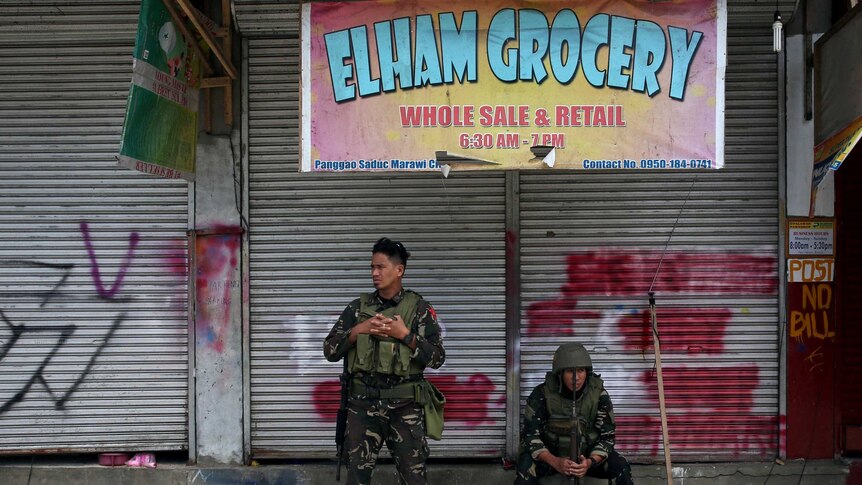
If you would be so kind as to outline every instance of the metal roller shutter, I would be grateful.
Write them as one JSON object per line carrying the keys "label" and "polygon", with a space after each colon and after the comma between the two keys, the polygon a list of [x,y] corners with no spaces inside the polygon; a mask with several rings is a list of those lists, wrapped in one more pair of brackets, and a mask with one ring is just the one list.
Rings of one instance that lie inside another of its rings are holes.
{"label": "metal roller shutter", "polygon": [[[777,454],[778,424],[778,208],[777,72],[768,23],[775,5],[730,0],[728,4],[728,64],[726,76],[726,166],[721,171],[603,172],[522,172],[521,176],[520,220],[522,305],[520,392],[522,406],[533,387],[543,381],[556,346],[565,341],[581,341],[587,346],[611,396],[618,421],[617,445],[622,453],[638,461],[662,460],[662,445],[647,292],[661,263],[655,286],[671,444],[674,460],[769,459]],[[782,2],[782,12],[790,13],[792,2]]]}
{"label": "metal roller shutter", "polygon": [[441,370],[427,372],[448,397],[445,439],[430,443],[433,456],[502,456],[506,435],[505,246],[505,174],[459,175],[443,180],[439,174],[298,174],[299,140],[299,40],[297,27],[294,34],[280,39],[251,39],[247,41],[247,96],[244,112],[248,125],[250,323],[251,451],[254,457],[333,457],[334,416],[338,406],[338,380],[341,363],[327,363],[322,354],[322,341],[346,304],[370,287],[370,250],[375,239],[385,236],[401,240],[412,254],[404,285],[419,292],[435,306],[444,330],[447,359]]}
{"label": "metal roller shutter", "polygon": [[278,0],[269,1],[253,0],[233,0],[232,4],[235,21],[239,29],[245,37],[272,36],[297,33],[299,29],[299,18],[301,6],[301,2],[286,2]]}
{"label": "metal roller shutter", "polygon": [[132,53],[139,6],[137,1],[94,2],[4,1],[0,9],[0,270],[0,453],[187,449],[188,387],[186,239],[188,195],[186,182],[157,179],[114,167],[131,75]]}

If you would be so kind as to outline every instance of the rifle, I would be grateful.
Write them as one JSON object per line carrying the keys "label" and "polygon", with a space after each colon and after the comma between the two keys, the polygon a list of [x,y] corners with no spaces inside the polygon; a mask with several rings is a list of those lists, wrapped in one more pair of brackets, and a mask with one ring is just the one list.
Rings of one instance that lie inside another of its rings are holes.
{"label": "rifle", "polygon": [[345,461],[344,444],[347,425],[348,407],[348,399],[350,375],[348,371],[347,355],[343,357],[344,363],[343,372],[340,374],[339,379],[341,385],[340,402],[340,406],[337,415],[335,441],[337,449],[337,460],[336,481],[340,481],[341,466]]}
{"label": "rifle", "polygon": [[[579,428],[579,422],[577,408],[576,383],[577,375],[576,369],[572,379],[575,384],[573,387],[572,412],[572,424],[570,438],[570,460],[580,464],[579,460],[581,453],[580,447],[581,435]],[[570,485],[582,485],[582,479],[572,476],[569,481]]]}

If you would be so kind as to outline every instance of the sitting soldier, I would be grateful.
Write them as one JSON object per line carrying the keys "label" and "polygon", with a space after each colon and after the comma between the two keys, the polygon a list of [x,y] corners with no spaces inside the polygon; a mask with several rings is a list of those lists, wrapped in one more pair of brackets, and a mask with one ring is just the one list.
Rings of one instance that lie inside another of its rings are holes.
{"label": "sitting soldier", "polygon": [[[538,484],[540,479],[558,473],[565,476],[580,478],[587,476],[606,479],[610,485],[623,485],[632,484],[631,471],[628,461],[614,450],[615,436],[615,424],[612,403],[599,375],[592,372],[593,368],[590,356],[582,344],[568,343],[559,347],[553,358],[552,371],[546,374],[545,382],[537,386],[531,393],[526,404],[515,485]],[[572,429],[574,425],[572,412],[573,396],[577,407],[578,430],[581,437],[577,461],[569,459]]]}

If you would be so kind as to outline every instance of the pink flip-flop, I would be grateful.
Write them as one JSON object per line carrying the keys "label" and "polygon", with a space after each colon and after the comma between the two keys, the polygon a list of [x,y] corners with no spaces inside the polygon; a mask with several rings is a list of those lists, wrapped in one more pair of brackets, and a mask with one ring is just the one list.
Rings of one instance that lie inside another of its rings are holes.
{"label": "pink flip-flop", "polygon": [[126,465],[132,467],[139,467],[154,468],[157,466],[154,453],[136,453],[131,459],[126,462]]}

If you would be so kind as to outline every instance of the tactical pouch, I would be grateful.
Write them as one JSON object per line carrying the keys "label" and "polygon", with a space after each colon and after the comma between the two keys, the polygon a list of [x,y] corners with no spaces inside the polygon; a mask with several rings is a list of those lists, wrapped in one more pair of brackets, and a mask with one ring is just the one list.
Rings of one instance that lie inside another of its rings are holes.
{"label": "tactical pouch", "polygon": [[556,443],[556,449],[554,454],[561,456],[567,456],[570,454],[571,446],[571,437],[568,435],[558,435]]}
{"label": "tactical pouch", "polygon": [[548,421],[547,427],[549,431],[550,431],[557,435],[563,435],[571,433],[571,420],[562,420],[551,417]]}
{"label": "tactical pouch", "polygon": [[[397,346],[397,356],[394,362],[394,374],[401,376],[407,376],[411,374],[411,357],[412,351],[409,346],[399,343]],[[421,374],[421,369],[419,371]]]}
{"label": "tactical pouch", "polygon": [[359,371],[374,372],[405,377],[414,374],[421,374],[423,368],[411,360],[412,350],[402,343],[390,337],[379,338],[366,334],[359,334],[355,346],[348,351],[349,372],[353,373]]}
{"label": "tactical pouch", "polygon": [[438,440],[442,439],[444,424],[444,413],[445,397],[436,386],[426,380],[416,388],[421,389],[421,397],[417,400],[423,407],[426,432],[426,436],[434,440]]}
{"label": "tactical pouch", "polygon": [[551,417],[547,424],[543,439],[549,447],[553,454],[560,456],[568,456],[570,449],[571,420],[565,419],[566,420]]}
{"label": "tactical pouch", "polygon": [[[569,455],[571,444],[572,421],[569,419],[561,419],[552,416],[548,421],[545,432],[542,438],[547,441],[554,454],[565,456]],[[598,435],[597,431],[591,430],[586,436],[582,435],[580,446],[581,455],[597,441]],[[580,429],[586,428],[586,422],[583,416],[578,417],[581,424]]]}
{"label": "tactical pouch", "polygon": [[380,339],[375,339],[378,353],[375,371],[384,374],[393,374],[393,363],[395,359],[396,348],[398,344],[394,339],[388,338],[378,338]]}
{"label": "tactical pouch", "polygon": [[352,373],[358,371],[372,371],[374,367],[374,357],[375,343],[369,334],[359,334],[354,348],[349,351],[353,356],[348,355],[350,362],[349,372]]}

